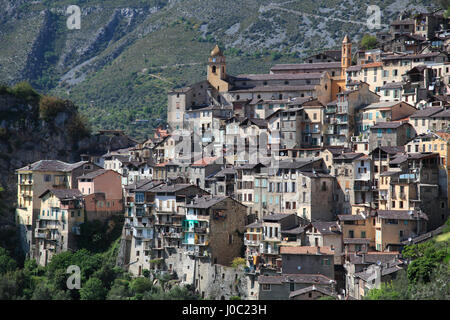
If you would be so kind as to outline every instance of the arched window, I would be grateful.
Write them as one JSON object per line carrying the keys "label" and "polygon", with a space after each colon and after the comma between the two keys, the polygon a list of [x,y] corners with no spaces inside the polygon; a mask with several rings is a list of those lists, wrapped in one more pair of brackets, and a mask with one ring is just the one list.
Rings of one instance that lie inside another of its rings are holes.
{"label": "arched window", "polygon": [[279,94],[279,100],[282,100],[282,94]]}
{"label": "arched window", "polygon": [[225,73],[225,69],[222,65],[222,73],[224,74]]}
{"label": "arched window", "polygon": [[212,73],[214,73],[215,75],[216,71],[216,66],[212,66]]}

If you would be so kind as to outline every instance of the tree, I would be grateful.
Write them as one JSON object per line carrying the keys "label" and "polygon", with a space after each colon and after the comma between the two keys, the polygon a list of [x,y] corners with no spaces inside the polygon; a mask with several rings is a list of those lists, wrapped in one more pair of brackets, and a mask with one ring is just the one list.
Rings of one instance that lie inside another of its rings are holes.
{"label": "tree", "polygon": [[7,273],[7,274],[0,276],[0,300],[12,300],[17,299],[18,293],[18,286],[11,274],[12,273]]}
{"label": "tree", "polygon": [[80,290],[80,296],[81,300],[104,300],[106,296],[106,290],[103,286],[102,282],[99,278],[91,277],[84,285]]}
{"label": "tree", "polygon": [[150,279],[141,277],[137,278],[136,278],[131,282],[130,287],[134,295],[139,294],[143,294],[148,291],[151,291],[153,287],[153,285]]}
{"label": "tree", "polygon": [[115,279],[114,283],[107,295],[107,300],[129,300],[132,295],[129,289],[130,285],[129,281],[122,279]]}
{"label": "tree", "polygon": [[39,100],[40,96],[39,95],[32,87],[28,82],[21,82],[13,86],[10,90],[10,92],[17,97],[20,98],[24,99],[29,102],[35,103]]}
{"label": "tree", "polygon": [[365,50],[375,49],[373,48],[375,48],[377,44],[377,40],[375,36],[370,36],[372,35],[365,34],[362,39],[361,42],[361,48]]}
{"label": "tree", "polygon": [[430,281],[427,283],[421,282],[415,285],[411,289],[411,298],[415,300],[450,300],[450,266],[449,262],[444,264],[441,264],[436,268],[433,271],[430,277]]}
{"label": "tree", "polygon": [[7,273],[6,272],[15,270],[17,267],[16,261],[15,260],[11,258],[6,249],[0,247],[0,275],[3,274]]}
{"label": "tree", "polygon": [[31,300],[52,300],[52,292],[50,288],[46,283],[42,282],[36,287],[31,298]]}
{"label": "tree", "polygon": [[399,300],[400,296],[398,292],[394,289],[394,287],[392,283],[382,283],[380,289],[371,289],[365,297],[366,300]]}

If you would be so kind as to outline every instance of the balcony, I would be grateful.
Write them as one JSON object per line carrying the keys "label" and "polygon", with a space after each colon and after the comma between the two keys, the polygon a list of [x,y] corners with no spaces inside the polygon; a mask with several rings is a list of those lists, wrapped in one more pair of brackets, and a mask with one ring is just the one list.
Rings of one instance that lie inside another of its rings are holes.
{"label": "balcony", "polygon": [[207,258],[208,256],[208,252],[206,251],[201,252],[198,250],[190,250],[192,251],[187,251],[187,254],[194,257],[201,258]]}
{"label": "balcony", "polygon": [[172,208],[171,209],[167,208],[165,209],[157,209],[156,212],[157,215],[168,215],[175,214],[177,213],[176,209]]}
{"label": "balcony", "polygon": [[365,134],[357,136],[352,136],[351,138],[351,142],[361,142],[368,143],[369,141],[369,136],[368,134]]}
{"label": "balcony", "polygon": [[37,232],[35,234],[35,238],[37,238],[46,239],[47,237],[47,233],[43,233]]}
{"label": "balcony", "polygon": [[281,242],[281,239],[278,237],[273,236],[271,237],[264,235],[263,236],[262,240],[268,242]]}
{"label": "balcony", "polygon": [[261,241],[254,240],[250,240],[244,239],[244,245],[247,246],[259,246],[260,242]]}
{"label": "balcony", "polygon": [[325,113],[329,114],[330,113],[336,113],[337,109],[336,107],[327,107],[325,111]]}
{"label": "balcony", "polygon": [[163,236],[169,238],[182,238],[182,234],[180,233],[170,232],[168,233],[164,233]]}
{"label": "balcony", "polygon": [[32,194],[31,192],[21,191],[20,194],[22,197],[28,198],[32,198]]}
{"label": "balcony", "polygon": [[31,180],[22,180],[18,183],[21,185],[32,185],[33,183],[33,181]]}
{"label": "balcony", "polygon": [[273,247],[269,247],[267,248],[263,248],[261,251],[262,254],[273,255],[277,255],[279,254],[279,250],[277,249],[271,248]]}
{"label": "balcony", "polygon": [[167,248],[177,248],[178,246],[177,244],[169,242],[165,243],[164,242],[164,247]]}
{"label": "balcony", "polygon": [[197,233],[206,233],[208,232],[208,228],[204,227],[194,227],[194,232]]}
{"label": "balcony", "polygon": [[147,222],[148,223],[145,223],[134,221],[132,224],[133,227],[138,228],[150,228],[151,226],[151,224]]}
{"label": "balcony", "polygon": [[337,118],[336,121],[337,124],[348,124],[348,120],[347,119]]}

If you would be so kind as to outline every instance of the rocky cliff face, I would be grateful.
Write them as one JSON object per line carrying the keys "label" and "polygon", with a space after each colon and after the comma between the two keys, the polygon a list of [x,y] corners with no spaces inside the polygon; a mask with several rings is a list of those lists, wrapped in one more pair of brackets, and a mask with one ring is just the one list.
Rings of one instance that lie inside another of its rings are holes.
{"label": "rocky cliff face", "polygon": [[91,134],[83,131],[84,127],[79,122],[79,115],[76,108],[72,108],[52,114],[51,118],[47,117],[43,119],[39,109],[39,96],[32,98],[19,97],[9,92],[2,92],[0,96],[0,185],[4,190],[2,194],[3,206],[0,210],[3,219],[12,222],[17,191],[15,170],[33,162],[43,159],[55,159],[68,162],[80,161],[80,154],[88,152],[105,153],[109,150],[113,150],[131,146],[136,143],[125,136],[109,136],[101,134]]}

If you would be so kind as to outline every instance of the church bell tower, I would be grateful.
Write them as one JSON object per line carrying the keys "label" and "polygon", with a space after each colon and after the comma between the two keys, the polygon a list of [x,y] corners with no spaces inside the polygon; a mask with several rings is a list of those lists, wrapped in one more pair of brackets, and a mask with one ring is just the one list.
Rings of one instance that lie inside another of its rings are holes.
{"label": "church bell tower", "polygon": [[225,57],[217,44],[212,51],[208,60],[207,80],[208,80],[210,84],[220,92],[228,90],[228,84],[226,81],[227,76],[226,75],[226,64]]}
{"label": "church bell tower", "polygon": [[347,34],[343,40],[342,45],[341,66],[341,77],[342,79],[346,79],[346,72],[347,68],[351,66],[352,56],[351,48],[352,44]]}

